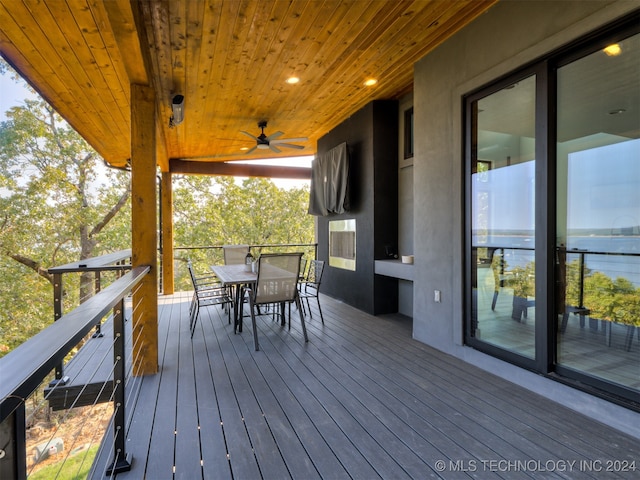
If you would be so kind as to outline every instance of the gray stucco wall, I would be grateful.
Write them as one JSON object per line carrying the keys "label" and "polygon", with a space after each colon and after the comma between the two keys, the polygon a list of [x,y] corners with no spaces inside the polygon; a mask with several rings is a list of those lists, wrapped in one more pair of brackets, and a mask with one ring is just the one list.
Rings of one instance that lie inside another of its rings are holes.
{"label": "gray stucco wall", "polygon": [[[462,345],[463,325],[463,210],[462,143],[462,95],[638,8],[638,1],[566,1],[503,1],[416,64],[414,78],[415,155],[413,168],[414,186],[414,274],[413,331],[414,338],[477,365],[634,435],[640,437],[640,415],[475,351]],[[442,303],[435,303],[433,293],[436,289],[442,291]]]}
{"label": "gray stucco wall", "polygon": [[[399,107],[398,168],[398,242],[397,247],[399,255],[412,255],[414,251],[414,229],[413,224],[414,220],[413,171],[413,158],[404,159],[404,112],[413,106],[413,95],[409,94],[400,100]],[[413,281],[398,280],[398,312],[409,317],[413,317]]]}

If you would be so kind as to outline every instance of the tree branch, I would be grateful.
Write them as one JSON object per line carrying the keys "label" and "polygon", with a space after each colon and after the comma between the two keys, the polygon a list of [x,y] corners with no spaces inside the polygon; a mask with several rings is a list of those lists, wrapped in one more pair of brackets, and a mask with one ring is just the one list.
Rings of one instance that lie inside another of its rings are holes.
{"label": "tree branch", "polygon": [[121,209],[125,205],[128,198],[130,194],[130,186],[127,186],[127,188],[118,201],[109,211],[103,218],[100,222],[96,224],[90,233],[90,237],[93,237],[99,233],[108,223]]}
{"label": "tree branch", "polygon": [[7,255],[11,258],[34,271],[39,275],[45,278],[51,283],[53,283],[53,275],[49,274],[46,268],[42,267],[40,263],[34,260],[19,254],[7,252]]}

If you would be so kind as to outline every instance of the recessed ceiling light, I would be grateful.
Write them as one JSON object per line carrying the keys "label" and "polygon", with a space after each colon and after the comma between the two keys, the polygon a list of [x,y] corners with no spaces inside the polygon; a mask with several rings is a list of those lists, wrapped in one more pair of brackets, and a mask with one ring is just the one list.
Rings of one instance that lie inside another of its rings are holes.
{"label": "recessed ceiling light", "polygon": [[295,84],[299,82],[301,80],[297,77],[294,76],[290,77],[285,81],[289,84]]}
{"label": "recessed ceiling light", "polygon": [[240,150],[245,151],[249,149],[248,147],[241,147]]}
{"label": "recessed ceiling light", "polygon": [[613,44],[608,46],[603,49],[606,55],[611,56],[617,56],[621,54],[622,52],[621,48],[619,44]]}
{"label": "recessed ceiling light", "polygon": [[367,79],[364,83],[365,86],[372,86],[376,84],[377,83],[377,79],[370,78],[372,79]]}

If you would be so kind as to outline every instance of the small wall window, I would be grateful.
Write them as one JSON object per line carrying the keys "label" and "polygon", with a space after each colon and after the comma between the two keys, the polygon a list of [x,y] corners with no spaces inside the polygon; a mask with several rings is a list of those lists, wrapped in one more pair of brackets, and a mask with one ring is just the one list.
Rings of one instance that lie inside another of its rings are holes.
{"label": "small wall window", "polygon": [[413,107],[412,107],[404,111],[404,158],[407,159],[414,157],[414,132],[413,111]]}

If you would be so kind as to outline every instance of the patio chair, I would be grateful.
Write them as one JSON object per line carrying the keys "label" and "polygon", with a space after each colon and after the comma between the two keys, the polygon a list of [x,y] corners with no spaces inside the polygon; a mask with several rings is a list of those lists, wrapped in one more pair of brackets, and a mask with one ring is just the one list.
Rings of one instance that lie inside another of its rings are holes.
{"label": "patio chair", "polygon": [[300,260],[300,268],[299,277],[300,281],[304,281],[306,277],[306,270],[308,261],[303,255]]}
{"label": "patio chair", "polygon": [[304,301],[306,301],[310,317],[312,317],[309,301],[310,298],[315,298],[317,303],[322,323],[324,324],[323,316],[319,300],[319,292],[325,261],[317,260],[310,260],[308,270],[305,280],[299,283],[299,294],[304,310]]}
{"label": "patio chair", "polygon": [[[246,260],[246,256],[250,253],[250,249],[249,245],[241,244],[236,245],[223,245],[224,264],[227,265],[245,264]],[[231,295],[235,297],[235,285],[231,289]]]}
{"label": "patio chair", "polygon": [[225,265],[238,264],[244,264],[247,255],[250,251],[250,247],[247,245],[223,245],[224,263]]}
{"label": "patio chair", "polygon": [[191,261],[189,260],[187,264],[194,291],[190,308],[190,331],[191,337],[193,337],[199,313],[200,307],[219,305],[227,307],[226,309],[229,323],[231,323],[231,318],[230,307],[233,303],[233,299],[228,288],[219,283],[215,277],[211,275],[196,277]]}
{"label": "patio chair", "polygon": [[[276,253],[272,254],[261,254],[258,260],[258,270],[256,283],[252,286],[243,288],[243,297],[248,300],[252,322],[255,350],[259,350],[256,320],[256,308],[261,305],[272,304],[280,304],[282,313],[286,303],[295,303],[299,313],[304,338],[307,343],[308,338],[297,286],[299,277],[300,261],[302,253]],[[240,319],[242,319],[243,302],[240,302]]]}
{"label": "patio chair", "polygon": [[[517,322],[526,323],[528,316],[528,309],[535,306],[535,290],[532,276],[527,265],[521,266],[523,256],[528,261],[529,252],[525,249],[499,247],[501,248],[494,248],[491,257],[491,268],[493,272],[494,280],[494,292],[490,310],[495,311],[498,298],[501,289],[506,287],[512,289],[512,313],[511,318]],[[515,260],[514,265],[509,265],[505,259],[506,255]]]}
{"label": "patio chair", "polygon": [[[279,304],[270,304],[263,310],[266,312],[271,312],[275,321],[276,316],[285,316]],[[300,268],[298,278],[300,282],[304,281],[306,273],[307,260],[303,255],[300,259]],[[290,315],[291,307],[290,309],[291,304],[289,304],[289,317]],[[258,307],[258,312],[260,312],[260,307]],[[303,312],[304,310],[304,304],[303,306]]]}
{"label": "patio chair", "polygon": [[189,310],[190,316],[197,304],[196,299],[196,290],[201,290],[206,288],[210,286],[214,286],[218,284],[218,280],[214,273],[209,274],[197,276],[195,273],[191,259],[187,259],[187,267],[189,271],[191,281],[194,288],[194,295],[193,295]]}

